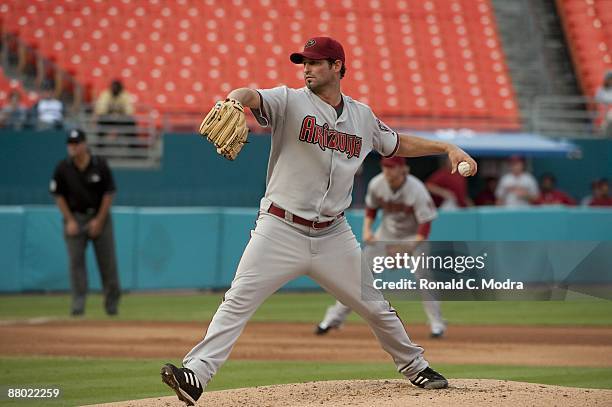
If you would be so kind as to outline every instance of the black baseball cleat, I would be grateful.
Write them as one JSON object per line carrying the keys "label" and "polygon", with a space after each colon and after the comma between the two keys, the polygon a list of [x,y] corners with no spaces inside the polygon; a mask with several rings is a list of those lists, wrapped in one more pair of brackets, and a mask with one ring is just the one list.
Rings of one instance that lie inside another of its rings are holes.
{"label": "black baseball cleat", "polygon": [[414,379],[409,381],[415,386],[426,389],[440,389],[448,387],[448,381],[440,374],[429,367],[420,372]]}
{"label": "black baseball cleat", "polygon": [[169,386],[176,394],[178,398],[189,406],[196,405],[196,402],[200,397],[203,391],[202,385],[201,384],[193,371],[187,368],[179,368],[169,363],[161,367],[161,372],[162,382]]}
{"label": "black baseball cleat", "polygon": [[329,326],[324,326],[320,324],[318,325],[317,325],[314,332],[315,334],[320,336],[325,335],[332,329],[337,329],[340,327],[335,325]]}

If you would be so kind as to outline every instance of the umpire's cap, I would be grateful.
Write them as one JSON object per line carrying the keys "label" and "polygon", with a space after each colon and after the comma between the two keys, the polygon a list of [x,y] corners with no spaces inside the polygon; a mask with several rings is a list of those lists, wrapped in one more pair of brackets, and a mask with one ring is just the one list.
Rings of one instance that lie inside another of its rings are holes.
{"label": "umpire's cap", "polygon": [[68,134],[66,141],[66,143],[71,144],[77,144],[85,141],[86,139],[85,133],[83,130],[79,129],[72,129]]}
{"label": "umpire's cap", "polygon": [[334,39],[330,37],[315,37],[310,39],[305,43],[303,51],[291,54],[290,57],[291,62],[297,64],[301,64],[305,58],[316,60],[330,59],[342,61],[343,65],[345,62],[345,54],[342,45]]}

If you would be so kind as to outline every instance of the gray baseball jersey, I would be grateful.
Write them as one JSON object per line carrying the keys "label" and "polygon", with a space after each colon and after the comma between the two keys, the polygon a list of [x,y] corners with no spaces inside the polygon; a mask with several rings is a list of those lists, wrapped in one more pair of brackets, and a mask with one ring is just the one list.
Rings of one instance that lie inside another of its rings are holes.
{"label": "gray baseball jersey", "polygon": [[307,88],[293,89],[284,86],[258,91],[262,97],[262,106],[259,112],[254,112],[260,124],[272,127],[272,142],[267,175],[266,193],[261,203],[262,209],[267,211],[271,202],[305,219],[320,221],[332,220],[350,206],[354,175],[369,152],[374,149],[384,156],[392,156],[399,148],[399,136],[378,119],[368,106],[343,95],[344,109],[338,118],[335,109]]}
{"label": "gray baseball jersey", "polygon": [[413,239],[416,235],[419,224],[429,222],[438,216],[432,199],[424,184],[417,178],[408,174],[404,183],[398,190],[393,191],[382,173],[372,178],[368,185],[365,202],[367,208],[383,210],[382,222],[376,233],[377,240]]}

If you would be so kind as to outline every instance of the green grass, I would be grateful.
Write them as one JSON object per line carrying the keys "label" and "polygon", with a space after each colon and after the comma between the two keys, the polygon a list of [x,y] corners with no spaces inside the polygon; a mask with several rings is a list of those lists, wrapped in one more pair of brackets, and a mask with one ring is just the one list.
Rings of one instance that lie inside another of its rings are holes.
{"label": "green grass", "polygon": [[[61,399],[31,402],[21,400],[12,402],[0,401],[0,405],[48,405],[53,406],[87,404],[172,395],[161,383],[158,375],[162,360],[87,359],[79,358],[4,358],[0,359],[0,384],[38,387],[45,386],[60,386],[63,392]],[[216,390],[263,385],[323,380],[400,378],[391,363],[336,363],[281,361],[229,361],[209,385],[208,390]],[[585,368],[498,366],[468,365],[436,365],[435,367],[450,378],[490,378],[580,387],[612,389],[612,368]]]}
{"label": "green grass", "polygon": [[[163,360],[146,359],[142,360],[38,357],[24,358],[0,357],[0,386],[12,385],[40,387],[58,385],[62,387],[63,394],[61,400],[7,401],[0,396],[0,405],[76,405],[160,396],[172,394],[160,383],[158,372]],[[442,305],[445,316],[453,324],[580,325],[612,326],[612,301],[588,299],[560,302],[447,302]],[[320,380],[399,378],[391,363],[330,363],[295,361],[234,361],[230,360],[210,384],[209,390]],[[450,378],[491,378],[570,386],[612,389],[612,368],[589,368],[453,365],[435,365]],[[133,294],[124,296],[118,320],[175,321],[209,321],[221,300],[222,294],[213,294]],[[326,307],[334,301],[330,296],[321,293],[275,294],[257,311],[253,321],[286,321],[315,323],[321,318]],[[68,295],[21,295],[17,296],[0,296],[0,320],[22,319],[42,317],[55,318],[66,318],[70,300]],[[392,301],[406,323],[423,323],[425,319],[420,302]],[[98,320],[107,318],[102,310],[102,298],[93,294],[88,300],[87,319]],[[351,321],[359,321],[359,317],[352,315]]]}
{"label": "green grass", "polygon": [[[454,324],[573,325],[592,325],[597,326],[612,325],[612,301],[596,299],[583,299],[568,301],[489,301],[485,302],[457,301],[443,303],[443,311],[445,318]],[[223,294],[196,294],[187,295],[173,294],[133,294],[124,296],[120,310],[119,320],[168,321],[206,321],[211,319],[221,300]],[[272,321],[316,323],[321,319],[327,306],[333,303],[332,297],[323,293],[284,293],[274,295],[267,300],[253,317],[253,321]],[[59,318],[67,318],[70,300],[68,295],[6,295],[0,297],[0,320],[23,319],[40,317]],[[406,323],[425,323],[425,318],[421,303],[417,301],[394,301],[392,303]],[[87,319],[107,319],[102,310],[100,295],[92,295],[88,300]],[[361,321],[357,315],[351,315],[349,321]]]}

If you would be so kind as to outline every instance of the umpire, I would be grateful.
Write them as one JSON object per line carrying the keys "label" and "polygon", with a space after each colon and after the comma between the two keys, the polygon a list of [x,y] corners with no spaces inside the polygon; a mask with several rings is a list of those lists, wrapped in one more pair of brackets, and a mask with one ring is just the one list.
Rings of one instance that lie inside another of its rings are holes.
{"label": "umpire", "polygon": [[84,315],[87,290],[87,275],[85,259],[86,248],[89,240],[93,242],[97,261],[101,276],[105,299],[105,310],[108,315],[117,315],[120,295],[120,288],[117,270],[112,222],[110,210],[116,188],[111,171],[104,158],[93,155],[88,150],[84,133],[81,129],[70,130],[67,139],[67,158],[59,162],[55,169],[50,185],[50,191],[54,196],[58,207],[62,213],[64,222],[64,234],[70,262],[70,274],[72,290],[72,316]]}

